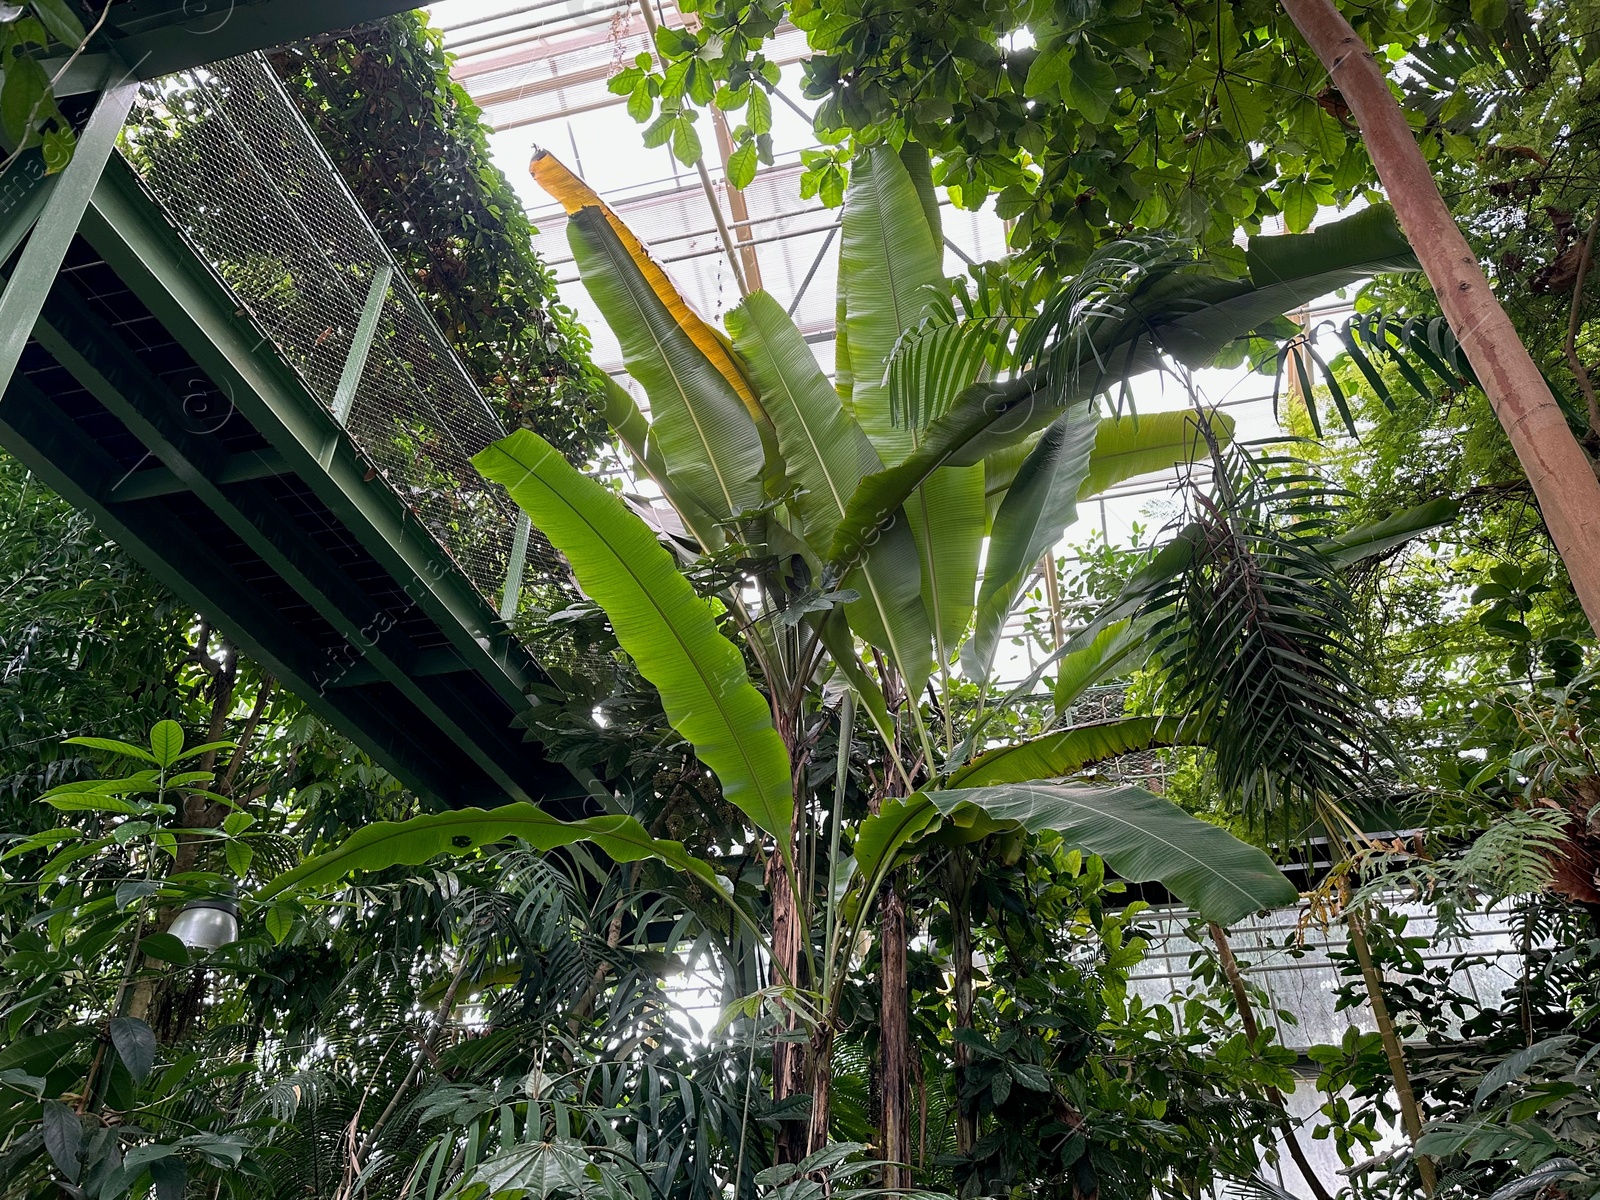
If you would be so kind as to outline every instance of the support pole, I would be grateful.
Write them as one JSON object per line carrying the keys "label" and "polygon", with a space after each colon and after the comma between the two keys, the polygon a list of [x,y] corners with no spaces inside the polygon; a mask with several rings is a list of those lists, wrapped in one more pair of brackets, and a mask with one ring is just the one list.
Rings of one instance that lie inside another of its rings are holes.
{"label": "support pole", "polygon": [[392,277],[392,269],[386,261],[378,265],[369,288],[347,358],[331,406],[332,416],[342,426],[347,424],[354,398],[362,377]]}
{"label": "support pole", "polygon": [[499,612],[502,621],[509,621],[515,614],[520,594],[531,533],[531,521],[527,513],[519,511],[517,519],[504,590]]}
{"label": "support pole", "polygon": [[115,144],[138,92],[139,82],[127,78],[102,92],[78,141],[72,159],[63,170],[0,297],[0,396],[5,392]]}

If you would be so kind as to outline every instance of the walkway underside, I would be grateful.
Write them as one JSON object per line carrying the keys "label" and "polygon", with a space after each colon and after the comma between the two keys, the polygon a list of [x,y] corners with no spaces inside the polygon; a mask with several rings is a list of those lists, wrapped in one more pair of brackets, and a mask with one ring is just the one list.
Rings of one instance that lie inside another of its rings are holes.
{"label": "walkway underside", "polygon": [[512,725],[539,668],[452,561],[178,235],[121,159],[111,153],[53,275],[32,281],[22,246],[64,184],[59,176],[39,182],[0,219],[0,258],[9,281],[46,293],[40,314],[0,403],[0,442],[67,500],[93,516],[120,545],[326,719],[412,788],[458,806],[529,798],[567,815],[582,806],[579,783]]}

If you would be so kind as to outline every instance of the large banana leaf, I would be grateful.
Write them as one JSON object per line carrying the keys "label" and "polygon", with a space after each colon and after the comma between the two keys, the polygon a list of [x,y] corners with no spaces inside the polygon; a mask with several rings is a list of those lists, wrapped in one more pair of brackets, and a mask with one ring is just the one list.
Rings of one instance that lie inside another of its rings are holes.
{"label": "large banana leaf", "polygon": [[760,431],[734,387],[703,351],[675,313],[664,304],[602,209],[582,208],[569,218],[568,235],[583,282],[620,341],[627,370],[642,384],[650,400],[653,418],[651,433],[671,479],[710,512],[723,521],[760,507],[766,498],[762,479],[767,462]]}
{"label": "large banana leaf", "polygon": [[991,786],[1008,783],[1058,778],[1080,772],[1084,767],[1130,753],[1165,746],[1195,744],[1197,735],[1175,716],[1127,717],[1082,725],[995,749],[982,755],[951,774],[947,784],[950,788]]}
{"label": "large banana leaf", "polygon": [[835,539],[832,558],[848,561],[874,526],[889,519],[921,484],[940,468],[972,464],[1050,424],[1064,408],[1161,366],[1163,354],[1171,353],[1191,367],[1205,366],[1233,342],[1306,301],[1379,272],[1415,269],[1391,211],[1381,204],[1307,234],[1252,238],[1247,258],[1252,272],[1250,280],[1226,280],[1191,268],[1139,276],[1125,296],[1100,304],[1085,322],[1060,332],[1060,349],[1012,381],[974,383],[926,431],[915,450],[901,463],[885,454],[888,469],[862,482]]}
{"label": "large banana leaf", "polygon": [[800,532],[820,550],[825,552],[860,479],[882,469],[882,459],[853,417],[846,412],[794,322],[768,293],[757,291],[728,313],[726,320],[738,353],[746,361],[774,426],[789,482],[800,488],[792,506],[800,518]]}
{"label": "large banana leaf", "polygon": [[1053,697],[1057,711],[1063,713],[1088,689],[1114,672],[1124,673],[1142,664],[1148,652],[1148,622],[1121,619],[1098,629],[1087,642],[1059,658],[1053,689]]}
{"label": "large banana leaf", "polygon": [[[800,489],[793,503],[804,537],[824,552],[860,479],[881,469],[880,456],[828,383],[798,329],[776,301],[764,292],[755,292],[727,316],[737,349],[749,364],[774,425],[788,480]],[[857,590],[863,598],[850,606],[851,618],[864,638],[889,655],[910,680],[925,679],[931,630],[920,598],[923,578],[910,536],[904,530],[881,539],[843,586]]]}
{"label": "large banana leaf", "polygon": [[652,858],[703,881],[720,892],[725,890],[709,864],[688,854],[680,842],[653,838],[635,818],[622,815],[606,815],[565,822],[524,801],[488,810],[472,808],[423,815],[401,822],[382,821],[364,826],[335,848],[312,857],[272,879],[256,896],[265,900],[292,890],[323,888],[337,883],[350,873],[378,871],[397,865],[418,865],[442,854],[463,852],[511,837],[519,837],[544,852],[580,842],[590,842],[619,864]]}
{"label": "large banana leaf", "polygon": [[752,418],[760,422],[763,416],[759,402],[722,334],[698,315],[633,233],[590,187],[547,151],[538,150],[532,159],[530,171],[535,181],[571,215],[587,208],[596,208],[600,210],[637,268],[661,303],[698,348],[745,404]]}
{"label": "large banana leaf", "polygon": [[865,150],[855,158],[843,208],[839,270],[849,360],[853,381],[850,408],[886,463],[895,464],[912,451],[916,432],[892,415],[886,376],[889,359],[902,333],[916,326],[927,315],[943,277],[941,248],[935,243],[916,184],[902,160],[890,146],[881,143]]}
{"label": "large banana leaf", "polygon": [[967,676],[979,684],[987,680],[1008,617],[1032,565],[1046,552],[1051,552],[1065,529],[1077,519],[1077,504],[1084,479],[1089,473],[1101,423],[1092,403],[1070,409],[1048,429],[1018,471],[996,514],[979,594],[974,632],[961,655]]}
{"label": "large banana leaf", "polygon": [[650,425],[629,393],[610,376],[604,376],[604,415],[608,423],[634,457],[638,465],[660,489],[682,519],[686,528],[704,550],[712,551],[724,544],[724,535],[713,519],[690,494],[671,478],[652,437]]}
{"label": "large banana leaf", "polygon": [[1103,787],[1017,782],[999,786],[936,791],[924,793],[947,819],[960,823],[963,808],[977,809],[987,819],[1034,833],[1055,832],[1067,845],[1100,855],[1118,876],[1130,882],[1160,882],[1180,900],[1205,918],[1226,926],[1253,912],[1293,904],[1299,893],[1264,852],[1239,840],[1221,828],[1190,816],[1171,802],[1136,786]]}
{"label": "large banana leaf", "polygon": [[[1226,926],[1258,910],[1285,906],[1296,902],[1298,891],[1261,850],[1240,841],[1222,828],[1194,818],[1167,800],[1135,786],[1111,787],[1012,782],[1006,785],[921,792],[883,807],[858,825],[856,857],[860,876],[870,888],[878,876],[923,841],[966,840],[1010,830],[1058,834],[1068,846],[1101,856],[1118,876],[1130,882],[1159,882],[1202,917]],[[944,817],[936,823],[929,809]]]}
{"label": "large banana leaf", "polygon": [[[1208,453],[1207,443],[1202,435],[1197,414],[1187,410],[1139,415],[1131,414],[1102,419],[1087,474],[1078,497],[1085,500],[1127,480],[1201,458]],[[1210,413],[1206,418],[1220,448],[1232,440],[1235,423],[1232,417],[1222,413]]]}
{"label": "large banana leaf", "polygon": [[[930,213],[937,216],[930,186],[919,187],[920,161],[913,151],[908,162],[885,143],[865,149],[855,160],[842,219],[840,275],[845,307],[844,330],[853,380],[851,411],[886,463],[894,464],[914,452],[921,432],[913,423],[896,419],[886,375],[890,358],[901,336],[930,316],[943,277],[941,240],[930,224]],[[940,662],[948,662],[972,615],[985,519],[982,470],[930,472],[902,500],[916,545],[922,576],[922,601],[935,636]],[[925,398],[931,406],[960,391],[968,379],[934,383],[946,396]]]}
{"label": "large banana leaf", "polygon": [[473,463],[486,478],[503,485],[555,547],[565,555],[583,591],[604,609],[623,649],[633,657],[642,675],[659,689],[669,721],[720,780],[724,796],[787,849],[792,811],[789,757],[773,725],[769,705],[750,682],[738,650],[717,630],[709,605],[694,592],[650,530],[601,484],[579,473],[536,433],[520,430],[476,455]]}

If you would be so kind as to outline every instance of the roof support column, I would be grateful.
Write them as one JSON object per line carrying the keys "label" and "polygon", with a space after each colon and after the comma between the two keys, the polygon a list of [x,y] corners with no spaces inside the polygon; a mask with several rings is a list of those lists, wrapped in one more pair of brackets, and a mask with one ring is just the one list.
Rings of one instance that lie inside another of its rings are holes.
{"label": "roof support column", "polygon": [[140,88],[136,80],[122,79],[102,92],[80,137],[73,156],[59,178],[37,218],[11,278],[0,295],[0,394],[4,393],[24,349],[134,101]]}

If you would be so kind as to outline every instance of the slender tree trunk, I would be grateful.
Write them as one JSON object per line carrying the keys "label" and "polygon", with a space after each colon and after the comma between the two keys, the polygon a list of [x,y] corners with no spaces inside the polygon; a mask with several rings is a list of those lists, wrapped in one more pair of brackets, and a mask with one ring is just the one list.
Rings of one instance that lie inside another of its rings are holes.
{"label": "slender tree trunk", "polygon": [[958,847],[950,853],[947,896],[952,932],[952,996],[954,1007],[954,1029],[957,1034],[953,1047],[954,1077],[957,1110],[956,1141],[958,1154],[968,1154],[977,1140],[977,1115],[962,1098],[967,1072],[971,1065],[971,1048],[959,1037],[960,1031],[972,1029],[974,1021],[974,959],[970,908],[973,878],[971,851]]}
{"label": "slender tree trunk", "polygon": [[825,1018],[813,1034],[811,1043],[810,1076],[812,1107],[805,1150],[806,1154],[814,1153],[828,1144],[830,1129],[831,1101],[831,1077],[835,1034]]}
{"label": "slender tree trunk", "polygon": [[[1234,998],[1244,1031],[1253,1045],[1258,1041],[1260,1030],[1242,975],[1225,930],[1215,922],[1208,927],[1218,950],[1220,964]],[[1285,1113],[1280,1127],[1288,1150],[1316,1200],[1330,1200],[1327,1190],[1306,1157],[1289,1117],[1286,1099],[1276,1086],[1268,1086],[1267,1091],[1268,1099]]]}
{"label": "slender tree trunk", "polygon": [[882,1154],[888,1163],[883,1174],[885,1187],[910,1187],[909,1171],[903,1165],[911,1162],[909,995],[907,979],[907,928],[906,911],[898,880],[891,877],[880,908],[880,1043],[882,1070]]}
{"label": "slender tree trunk", "polygon": [[[802,925],[795,901],[795,888],[781,854],[774,853],[766,863],[766,889],[773,899],[773,983],[803,988],[800,940]],[[800,1020],[791,1009],[781,1030],[790,1037],[773,1043],[773,1098],[776,1102],[805,1092],[805,1043],[793,1039],[800,1026]],[[805,1155],[805,1146],[810,1128],[806,1122],[783,1122],[778,1127],[778,1163],[798,1163]],[[800,823],[800,805],[795,804],[795,827]],[[789,844],[799,847],[801,841],[796,834]]]}
{"label": "slender tree trunk", "polygon": [[1331,0],[1281,0],[1284,8],[1320,59],[1356,119],[1376,172],[1437,296],[1446,319],[1469,359],[1529,478],[1544,519],[1591,625],[1600,632],[1600,482],[1539,370],[1489,286],[1477,260],[1444,201],[1380,65]]}
{"label": "slender tree trunk", "polygon": [[[1369,1001],[1391,1071],[1405,1131],[1414,1148],[1422,1135],[1420,1112],[1411,1083],[1403,1049],[1382,993],[1382,979],[1374,962],[1359,914],[1352,910],[1347,913],[1350,943],[1355,952],[1369,997]],[[1436,1187],[1436,1174],[1432,1160],[1417,1154],[1415,1159],[1425,1195],[1432,1196]]]}

